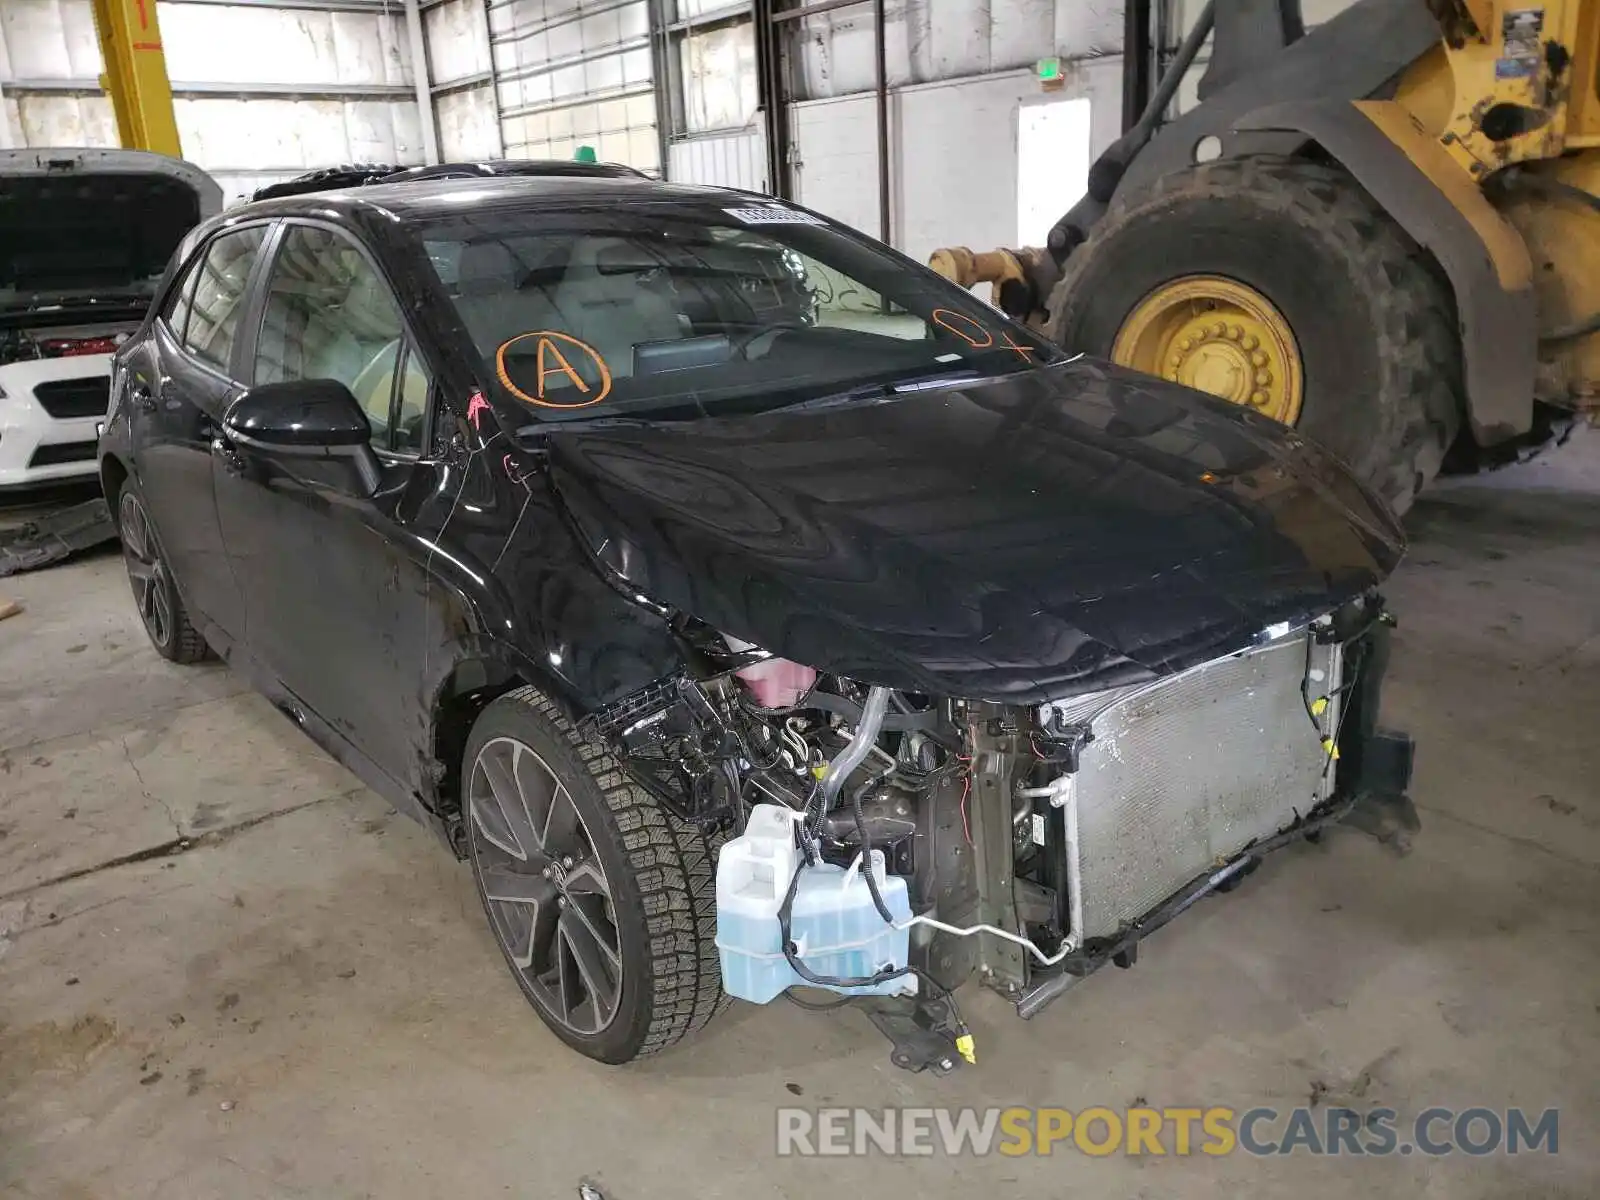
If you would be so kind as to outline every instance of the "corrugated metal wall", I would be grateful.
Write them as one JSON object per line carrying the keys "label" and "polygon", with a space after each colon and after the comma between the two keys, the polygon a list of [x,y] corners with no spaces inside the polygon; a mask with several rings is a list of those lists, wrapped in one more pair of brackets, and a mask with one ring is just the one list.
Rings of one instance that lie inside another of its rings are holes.
{"label": "corrugated metal wall", "polygon": [[[1018,172],[1029,169],[1017,156],[1018,107],[1067,95],[1091,101],[1090,157],[1102,151],[1120,133],[1120,75],[1123,5],[1116,0],[890,0],[886,13],[885,58],[890,85],[893,241],[915,258],[950,240],[980,246],[1017,241]],[[872,90],[876,84],[872,6],[861,4],[806,18],[793,26],[790,59],[793,86],[806,100],[797,105],[794,125],[796,186],[801,201],[870,232],[877,232],[877,163]],[[717,181],[720,161],[675,145],[672,157],[674,177]],[[1028,68],[1045,56],[1059,56],[1074,64],[1062,92],[1043,93]],[[1315,26],[1344,9],[1352,0],[1304,0],[1306,24]],[[1180,0],[1180,21],[1186,30],[1204,0]],[[1179,100],[1192,102],[1193,78]]]}
{"label": "corrugated metal wall", "polygon": [[441,159],[448,162],[501,157],[504,152],[492,73],[493,63],[485,0],[447,0],[424,11],[423,17]]}
{"label": "corrugated metal wall", "polygon": [[669,115],[667,175],[674,180],[729,186],[758,191],[770,190],[764,134],[759,113],[754,28],[750,5],[716,0],[673,0],[663,6],[665,23],[659,48],[666,69],[668,93],[661,108]]}
{"label": "corrugated metal wall", "polygon": [[[302,170],[352,161],[420,162],[424,147],[403,0],[291,0],[231,5],[210,0],[161,0],[160,18],[184,154],[218,176],[230,199]],[[508,156],[569,158],[584,144],[605,158],[656,172],[660,167],[647,0],[423,0],[422,18],[429,61],[426,65],[440,156],[447,160]],[[118,138],[108,99],[99,90],[100,57],[88,0],[0,0],[0,84],[5,100],[0,145],[115,145]]]}
{"label": "corrugated metal wall", "polygon": [[[890,132],[892,241],[918,259],[939,245],[957,241],[979,247],[1018,241],[1020,172],[1042,167],[1018,161],[1018,109],[1059,98],[1085,98],[1091,105],[1089,144],[1060,149],[1091,160],[1120,133],[1123,4],[1118,0],[890,0],[886,8],[885,57],[891,92]],[[791,85],[804,99],[796,105],[793,126],[797,199],[874,235],[878,230],[873,9],[865,3],[806,18],[788,26]],[[764,157],[751,165],[750,155],[762,148],[753,127],[705,141],[693,137],[694,115],[745,86],[754,87],[754,71],[725,50],[719,56],[700,54],[682,71],[686,128],[672,144],[669,167],[673,179],[743,185],[765,171]],[[1044,92],[1030,68],[1047,55],[1069,60],[1068,79],[1060,91]],[[1308,26],[1327,20],[1352,0],[1304,0]],[[1179,0],[1179,18],[1185,30],[1204,0]],[[699,10],[708,0],[679,2],[680,19]],[[1193,98],[1193,78],[1179,100]],[[723,30],[725,42],[746,31]],[[696,35],[684,38],[685,57]],[[1062,211],[1076,197],[1063,194]]]}
{"label": "corrugated metal wall", "polygon": [[[345,0],[342,11],[161,1],[159,18],[184,154],[216,176],[231,202],[264,183],[315,167],[350,161],[420,162],[421,130],[401,6]],[[3,0],[0,4],[0,85],[6,101],[0,140],[18,146],[119,144],[110,105],[97,83],[102,66],[89,0]]]}
{"label": "corrugated metal wall", "polygon": [[506,153],[511,157],[572,158],[579,146],[593,146],[599,158],[654,172],[661,167],[651,55],[648,3],[638,0],[490,0],[488,13],[501,131]]}
{"label": "corrugated metal wall", "polygon": [[675,140],[670,144],[667,177],[675,181],[732,187],[753,191],[768,191],[764,134],[759,129]]}
{"label": "corrugated metal wall", "polygon": [[[1033,65],[1039,58],[1054,55],[1075,59],[1120,54],[1123,16],[1122,0],[898,0],[886,9],[886,68],[891,85],[936,81],[987,74]],[[872,89],[875,81],[873,18],[870,5],[863,4],[800,20],[797,34],[799,95],[808,98],[834,97]]]}
{"label": "corrugated metal wall", "polygon": [[[765,190],[769,172],[756,98],[754,38],[749,5],[725,0],[421,0],[435,129],[442,158],[569,157],[586,144],[603,158],[693,181]],[[210,0],[161,0],[160,18],[185,154],[217,175],[230,199],[302,170],[349,161],[419,162],[425,150],[403,0],[284,0],[231,4]],[[886,63],[893,92],[892,159],[896,244],[917,255],[932,241],[1011,241],[1017,187],[1016,114],[1041,94],[1027,67],[1048,54],[1076,61],[1067,92],[1091,100],[1094,151],[1116,134],[1122,10],[1120,0],[890,0],[886,14]],[[864,3],[787,24],[790,84],[802,98],[795,119],[796,174],[801,200],[872,232],[877,225],[872,6]],[[112,145],[117,138],[109,104],[99,89],[100,57],[88,0],[0,0],[0,145]],[[1308,25],[1326,20],[1351,0],[1304,0]],[[1181,19],[1191,21],[1202,0],[1178,0]],[[652,41],[651,10],[664,22]]]}

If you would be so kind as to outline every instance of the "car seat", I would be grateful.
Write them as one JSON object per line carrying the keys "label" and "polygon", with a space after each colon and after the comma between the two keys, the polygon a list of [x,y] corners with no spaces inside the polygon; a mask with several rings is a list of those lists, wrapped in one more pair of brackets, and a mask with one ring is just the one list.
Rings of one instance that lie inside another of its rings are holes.
{"label": "car seat", "polygon": [[634,373],[634,347],[642,343],[683,338],[686,325],[675,304],[666,295],[646,285],[643,274],[657,265],[640,247],[621,238],[583,238],[574,246],[569,264],[554,293],[555,306],[571,321],[569,332],[596,349],[615,378]]}

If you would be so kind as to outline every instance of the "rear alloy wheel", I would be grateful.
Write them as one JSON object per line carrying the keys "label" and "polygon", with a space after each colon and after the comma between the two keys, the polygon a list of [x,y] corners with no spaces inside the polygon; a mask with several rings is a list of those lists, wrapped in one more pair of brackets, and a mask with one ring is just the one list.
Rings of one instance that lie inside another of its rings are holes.
{"label": "rear alloy wheel", "polygon": [[124,561],[139,614],[151,642],[162,656],[177,663],[194,663],[208,655],[207,643],[190,622],[164,559],[144,502],[130,479],[125,481],[118,500],[118,526]]}
{"label": "rear alloy wheel", "polygon": [[462,799],[468,856],[490,927],[521,990],[556,1036],[587,1056],[609,1063],[625,1062],[661,1049],[703,1026],[723,1002],[716,950],[712,848],[700,830],[678,819],[629,778],[606,748],[583,737],[553,701],[527,686],[491,702],[474,725],[462,766]]}

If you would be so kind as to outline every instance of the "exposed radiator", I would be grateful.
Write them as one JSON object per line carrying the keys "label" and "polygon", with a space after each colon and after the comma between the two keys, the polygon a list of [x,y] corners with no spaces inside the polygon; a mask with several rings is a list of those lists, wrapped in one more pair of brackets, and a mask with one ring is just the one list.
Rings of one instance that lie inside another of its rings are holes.
{"label": "exposed radiator", "polygon": [[1307,674],[1307,633],[1301,632],[1246,652],[1210,662],[1156,684],[1079,697],[1053,705],[1061,723],[1088,724],[1095,737],[1083,750],[1072,790],[1077,813],[1078,871],[1082,924],[1077,939],[1109,937],[1145,914],[1202,873],[1234,857],[1250,843],[1280,831],[1331,794],[1334,770],[1320,742],[1337,728],[1340,648],[1311,644],[1309,697],[1334,697],[1314,720],[1301,693]]}

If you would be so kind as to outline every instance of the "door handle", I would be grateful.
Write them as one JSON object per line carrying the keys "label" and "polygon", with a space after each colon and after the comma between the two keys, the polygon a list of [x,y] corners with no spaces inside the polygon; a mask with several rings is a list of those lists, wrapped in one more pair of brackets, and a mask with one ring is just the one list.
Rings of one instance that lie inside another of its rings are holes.
{"label": "door handle", "polygon": [[232,445],[224,438],[220,436],[216,436],[211,440],[210,449],[212,456],[220,461],[225,470],[233,474],[242,474],[244,470],[244,462],[242,457]]}

